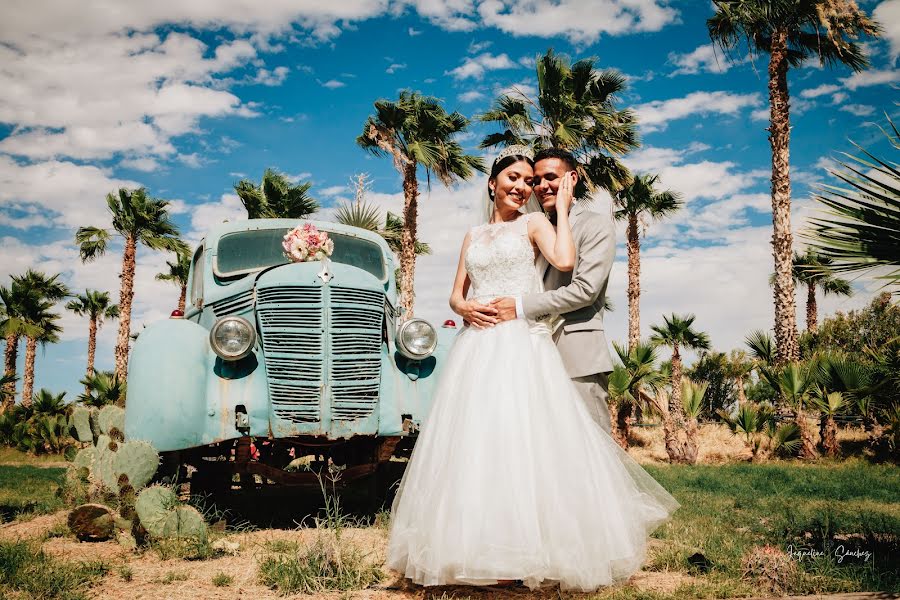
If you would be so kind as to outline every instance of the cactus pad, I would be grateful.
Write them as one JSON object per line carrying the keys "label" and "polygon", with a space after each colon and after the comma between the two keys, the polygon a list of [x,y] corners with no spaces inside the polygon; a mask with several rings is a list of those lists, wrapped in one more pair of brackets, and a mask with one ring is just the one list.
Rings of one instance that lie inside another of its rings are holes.
{"label": "cactus pad", "polygon": [[115,534],[115,516],[111,509],[103,505],[97,504],[86,504],[77,507],[70,512],[68,519],[68,525],[70,529],[79,539],[86,540],[100,541],[110,539]]}
{"label": "cactus pad", "polygon": [[113,462],[117,453],[109,448],[111,441],[109,437],[105,435],[100,435],[98,439],[93,458],[91,470],[91,477],[93,482],[115,492],[118,492],[118,477],[113,466]]}
{"label": "cactus pad", "polygon": [[135,490],[140,489],[148,484],[157,470],[159,459],[159,455],[150,443],[143,441],[132,441],[121,443],[114,455],[112,466],[116,474],[117,480],[119,475],[126,475],[129,483]]}
{"label": "cactus pad", "polygon": [[77,469],[85,468],[90,470],[95,454],[95,448],[92,446],[81,449],[72,460],[72,465]]}
{"label": "cactus pad", "polygon": [[194,507],[186,505],[181,505],[168,513],[162,526],[164,537],[175,538],[192,538],[205,539],[207,534],[207,527],[202,515]]}
{"label": "cactus pad", "polygon": [[171,489],[161,486],[153,486],[142,491],[136,501],[135,508],[142,526],[155,538],[205,538],[207,534],[207,527],[202,515],[192,507],[178,504],[177,497]]}
{"label": "cactus pad", "polygon": [[117,406],[111,405],[107,405],[100,410],[99,417],[99,424],[102,433],[110,436],[114,428],[120,432],[124,432],[124,423],[125,413],[123,409]]}
{"label": "cactus pad", "polygon": [[90,407],[89,412],[89,420],[90,426],[94,439],[98,438],[102,433],[100,426],[99,417],[100,411],[97,407]]}
{"label": "cactus pad", "polygon": [[166,487],[157,485],[147,488],[140,492],[135,503],[135,510],[142,525],[152,536],[162,537],[163,524],[168,513],[172,511],[178,503],[177,497],[173,491]]}
{"label": "cactus pad", "polygon": [[79,442],[93,442],[94,438],[90,423],[90,410],[82,406],[76,406],[73,410],[70,419],[70,428],[73,435]]}

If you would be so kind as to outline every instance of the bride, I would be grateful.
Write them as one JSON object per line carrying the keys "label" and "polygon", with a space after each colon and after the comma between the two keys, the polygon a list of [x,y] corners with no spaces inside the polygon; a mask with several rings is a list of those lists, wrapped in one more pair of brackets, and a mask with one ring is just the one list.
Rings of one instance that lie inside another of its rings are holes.
{"label": "bride", "polygon": [[[423,426],[393,504],[387,565],[421,585],[473,584],[488,585],[518,580],[534,590],[543,583],[558,582],[563,589],[587,591],[630,577],[644,562],[648,535],[680,505],[592,420],[564,367],[547,324],[518,319],[487,327],[474,324],[464,327],[456,337],[435,392],[432,408]],[[532,160],[527,156],[505,152],[493,164],[488,184],[494,207],[489,222],[471,229],[464,239],[450,303],[458,314],[470,303],[487,305],[493,298],[539,292],[541,282],[534,264],[539,252],[557,269],[571,271],[576,253],[567,217],[572,199],[571,179],[566,177],[556,198],[557,230],[542,213],[521,211],[531,196]]]}

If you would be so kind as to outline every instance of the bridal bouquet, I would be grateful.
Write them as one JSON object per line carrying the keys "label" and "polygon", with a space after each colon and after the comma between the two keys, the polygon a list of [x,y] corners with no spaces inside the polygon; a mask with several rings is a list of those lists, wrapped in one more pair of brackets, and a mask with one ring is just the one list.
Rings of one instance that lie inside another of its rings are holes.
{"label": "bridal bouquet", "polygon": [[322,260],[332,255],[334,248],[334,242],[328,236],[327,232],[320,231],[311,223],[307,222],[294,228],[284,236],[282,244],[284,251],[285,257],[294,262],[302,262]]}

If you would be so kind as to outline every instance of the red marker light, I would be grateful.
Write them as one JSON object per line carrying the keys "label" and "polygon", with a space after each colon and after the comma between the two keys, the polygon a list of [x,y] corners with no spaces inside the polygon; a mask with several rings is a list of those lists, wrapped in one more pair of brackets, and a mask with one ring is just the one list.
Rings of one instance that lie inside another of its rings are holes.
{"label": "red marker light", "polygon": [[444,322],[443,327],[448,328],[456,328],[456,324],[454,320],[450,319],[449,319]]}
{"label": "red marker light", "polygon": [[171,312],[170,318],[175,318],[175,319],[184,317],[184,312],[180,310],[177,309]]}

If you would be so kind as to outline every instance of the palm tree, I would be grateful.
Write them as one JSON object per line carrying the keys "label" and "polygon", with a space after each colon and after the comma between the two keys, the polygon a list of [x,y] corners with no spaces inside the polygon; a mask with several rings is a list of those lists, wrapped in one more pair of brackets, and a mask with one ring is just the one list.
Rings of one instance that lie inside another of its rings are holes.
{"label": "palm tree", "polygon": [[876,36],[880,30],[879,26],[857,7],[855,0],[713,0],[717,12],[706,22],[710,38],[727,52],[746,41],[751,53],[769,53],[768,78],[770,113],[769,139],[772,157],[772,178],[773,248],[776,279],[774,289],[775,317],[775,333],[778,363],[782,364],[799,359],[792,266],[793,241],[790,221],[791,195],[789,150],[790,134],[789,96],[787,75],[789,67],[798,67],[814,56],[824,65],[843,64],[858,72],[868,66],[868,59],[855,39],[861,34]]}
{"label": "palm tree", "polygon": [[820,448],[825,455],[832,458],[839,455],[839,445],[837,439],[837,427],[835,416],[842,413],[848,404],[841,391],[829,392],[821,387],[816,387],[813,392],[811,400],[814,405],[820,412]]}
{"label": "palm tree", "polygon": [[296,184],[291,183],[285,175],[270,168],[265,170],[261,183],[258,185],[248,179],[243,179],[233,186],[248,213],[248,218],[252,219],[267,218],[284,218],[299,219],[307,217],[318,211],[319,206],[317,201],[308,195],[309,190],[312,184],[308,182]]}
{"label": "palm tree", "polygon": [[57,280],[59,275],[48,276],[41,272],[29,268],[23,275],[13,276],[13,285],[25,290],[22,306],[22,319],[34,328],[30,333],[26,334],[26,348],[23,381],[22,403],[27,406],[31,403],[35,373],[35,362],[37,345],[57,342],[61,329],[57,323],[61,315],[52,311],[56,303],[70,294],[68,288]]}
{"label": "palm tree", "polygon": [[[802,284],[807,287],[806,318],[806,327],[808,332],[813,333],[817,332],[817,290],[821,289],[824,296],[830,295],[851,296],[853,292],[850,282],[833,275],[830,270],[833,260],[817,253],[809,247],[804,254],[794,252],[792,260],[792,275],[795,285]],[[770,278],[770,285],[774,285],[776,275],[772,274]]]}
{"label": "palm tree", "polygon": [[78,397],[78,401],[85,405],[100,408],[109,404],[124,406],[126,391],[126,383],[117,378],[114,372],[100,371],[86,376],[80,383],[85,386],[85,393]]}
{"label": "palm tree", "polygon": [[746,393],[746,379],[754,369],[754,362],[749,359],[747,355],[743,350],[733,349],[730,353],[726,365],[726,374],[735,381],[738,395],[738,406],[745,404],[747,400]]}
{"label": "palm tree", "polygon": [[374,103],[375,113],[369,117],[356,141],[359,146],[377,156],[390,157],[403,180],[404,200],[400,241],[400,275],[401,305],[406,319],[413,317],[418,201],[418,167],[422,167],[429,178],[433,174],[447,187],[457,180],[470,178],[474,170],[485,171],[481,159],[473,155],[467,155],[454,137],[466,130],[469,121],[458,112],[448,114],[437,99],[420,95],[416,92],[402,91],[397,101],[379,100]]}
{"label": "palm tree", "polygon": [[696,464],[699,452],[699,425],[698,420],[703,408],[703,402],[708,386],[708,382],[695,382],[688,378],[682,379],[681,394],[682,409],[686,417],[686,428],[685,461],[689,464]]}
{"label": "palm tree", "polygon": [[664,377],[656,368],[657,354],[654,346],[640,342],[626,349],[614,342],[613,346],[623,365],[616,365],[609,378],[609,394],[615,405],[616,413],[612,421],[614,439],[626,450],[629,445],[629,438],[633,412],[636,407],[644,407],[653,404],[645,390],[650,389],[655,395],[663,382]]}
{"label": "palm tree", "polygon": [[[154,250],[163,250],[171,252],[189,252],[186,246],[179,238],[179,229],[171,220],[167,208],[170,202],[149,197],[143,187],[132,191],[121,187],[116,195],[111,193],[105,198],[112,217],[113,229],[123,238],[124,244],[122,264],[119,309],[120,313],[119,326],[115,351],[115,370],[120,379],[125,380],[127,376],[127,362],[128,358],[137,246],[142,244]],[[79,246],[82,261],[88,262],[104,254],[113,234],[105,229],[90,226],[78,228],[74,239]]]}
{"label": "palm tree", "polygon": [[674,213],[682,207],[681,195],[670,190],[658,191],[655,188],[659,175],[634,175],[631,182],[621,189],[616,195],[617,208],[614,218],[627,221],[626,237],[627,241],[628,275],[629,335],[629,345],[637,344],[640,337],[640,233],[646,234],[649,220],[658,220]]}
{"label": "palm tree", "polygon": [[801,442],[800,453],[800,458],[815,458],[817,454],[807,419],[807,408],[811,391],[816,379],[807,367],[797,362],[793,362],[786,365],[762,368],[762,374],[775,391],[779,399],[787,404],[794,412],[795,424],[799,430]]}
{"label": "palm tree", "polygon": [[30,291],[17,284],[15,279],[10,287],[0,286],[0,300],[3,304],[0,308],[0,330],[6,342],[4,366],[3,393],[3,398],[0,404],[0,414],[6,412],[15,402],[17,371],[18,348],[21,337],[38,335],[40,333],[35,326],[27,322],[24,318],[24,306]]}
{"label": "palm tree", "polygon": [[773,340],[769,333],[761,330],[754,330],[745,337],[745,343],[750,350],[752,357],[757,364],[768,365],[773,365],[775,362],[775,348]]}
{"label": "palm tree", "polygon": [[553,147],[566,149],[573,153],[579,162],[579,184],[575,190],[576,197],[583,198],[589,190],[600,188],[614,193],[627,184],[631,177],[628,169],[619,161],[620,157],[639,146],[634,113],[627,109],[619,110],[616,106],[618,96],[626,90],[626,77],[614,70],[595,70],[595,59],[584,59],[571,64],[567,57],[554,54],[552,49],[535,61],[539,95],[532,99],[519,90],[499,96],[492,109],[480,117],[480,121],[497,123],[504,131],[486,136],[481,143],[482,148],[528,143],[536,150]]}
{"label": "palm tree", "polygon": [[185,309],[186,303],[187,286],[191,263],[191,258],[190,254],[186,252],[183,253],[179,252],[175,262],[170,261],[166,261],[168,268],[168,272],[158,273],[155,278],[157,280],[171,282],[180,287],[180,293],[177,308],[183,314]]}
{"label": "palm tree", "polygon": [[[668,407],[668,417],[677,428],[684,428],[684,415],[681,395],[682,389],[682,362],[681,349],[700,350],[710,350],[710,341],[707,333],[695,331],[692,327],[696,317],[692,314],[682,315],[673,314],[669,316],[664,316],[664,326],[655,325],[650,328],[655,332],[650,341],[658,346],[667,346],[672,348],[672,375],[671,379],[672,397]],[[689,458],[686,446],[673,443],[677,440],[672,436],[666,440],[667,452],[671,461],[676,462],[686,462]]]}
{"label": "palm tree", "polygon": [[[895,162],[880,159],[857,146],[868,158],[849,157],[854,163],[841,163],[842,169],[831,173],[848,185],[850,189],[828,185],[814,198],[828,210],[810,220],[811,226],[804,236],[819,255],[831,261],[830,270],[835,273],[857,273],[885,267],[894,270],[881,276],[889,283],[900,284],[900,188],[900,175]],[[900,132],[889,119],[892,132],[884,132],[894,149],[900,150]]]}
{"label": "palm tree", "polygon": [[110,304],[110,297],[108,292],[103,292],[87,289],[84,294],[80,294],[66,304],[66,309],[73,311],[77,316],[88,316],[89,322],[88,354],[86,376],[91,376],[94,372],[97,333],[106,319],[118,318],[119,314],[118,305]]}

